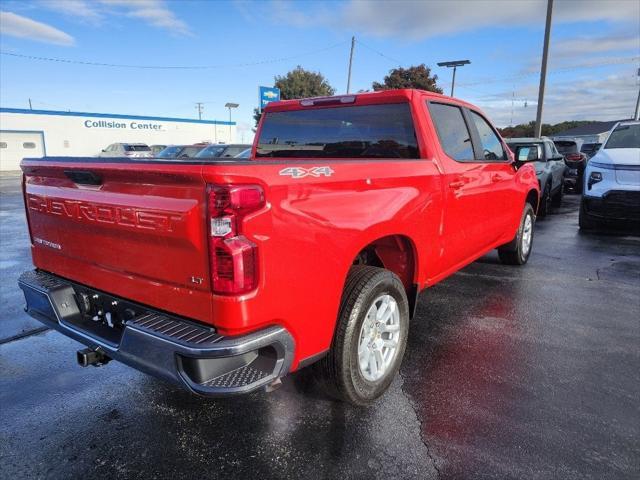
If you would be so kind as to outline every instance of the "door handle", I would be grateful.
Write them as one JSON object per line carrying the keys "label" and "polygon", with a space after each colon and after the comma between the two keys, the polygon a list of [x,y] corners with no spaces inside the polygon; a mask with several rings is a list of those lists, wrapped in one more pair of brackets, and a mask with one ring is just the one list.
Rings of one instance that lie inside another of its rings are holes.
{"label": "door handle", "polygon": [[465,184],[465,182],[461,180],[457,181],[454,181],[450,183],[449,182],[449,187],[453,189],[458,189],[462,188]]}

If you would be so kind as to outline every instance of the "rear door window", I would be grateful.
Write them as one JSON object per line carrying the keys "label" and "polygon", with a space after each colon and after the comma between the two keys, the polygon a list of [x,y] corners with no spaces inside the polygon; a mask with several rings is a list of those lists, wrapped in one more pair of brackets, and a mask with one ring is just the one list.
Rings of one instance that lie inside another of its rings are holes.
{"label": "rear door window", "polygon": [[428,108],[436,128],[441,145],[448,156],[458,161],[474,161],[474,154],[471,136],[460,107],[448,104],[436,103],[429,103]]}
{"label": "rear door window", "polygon": [[499,137],[487,121],[479,114],[472,110],[470,112],[472,120],[477,130],[481,144],[482,151],[482,155],[481,159],[487,161],[493,161],[506,160],[507,157]]}
{"label": "rear door window", "polygon": [[358,158],[420,158],[409,103],[356,106],[346,106],[266,113],[258,143],[256,157]]}

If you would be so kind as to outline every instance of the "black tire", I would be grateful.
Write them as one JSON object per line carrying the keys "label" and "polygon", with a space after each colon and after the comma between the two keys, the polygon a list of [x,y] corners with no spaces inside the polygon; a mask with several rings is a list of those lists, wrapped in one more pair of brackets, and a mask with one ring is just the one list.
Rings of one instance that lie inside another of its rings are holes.
{"label": "black tire", "polygon": [[551,201],[551,205],[556,208],[561,206],[563,194],[563,186],[561,185],[557,190],[557,192],[552,196]]}
{"label": "black tire", "polygon": [[584,203],[584,197],[581,201],[579,213],[579,227],[581,231],[585,231],[596,230],[599,226],[598,220],[588,214],[586,211]]}
{"label": "black tire", "polygon": [[[409,306],[404,286],[398,277],[390,271],[381,268],[368,266],[353,266],[350,271],[344,288],[332,345],[330,351],[317,365],[329,393],[339,399],[357,406],[369,405],[384,393],[388,388],[399,369],[405,351],[409,322]],[[398,306],[400,330],[395,354],[384,375],[376,381],[369,381],[363,375],[360,369],[358,355],[358,344],[362,327],[369,309],[375,300],[386,294],[391,295]]]}
{"label": "black tire", "polygon": [[540,198],[540,205],[538,211],[538,218],[542,219],[546,217],[550,210],[551,202],[551,184],[546,184]]}
{"label": "black tire", "polygon": [[[504,264],[509,265],[522,265],[526,264],[532,250],[533,245],[533,241],[535,221],[535,216],[533,208],[530,203],[526,203],[523,212],[518,230],[514,239],[510,242],[498,248],[498,253],[500,261]],[[523,233],[527,217],[530,217],[531,225],[531,236],[528,250],[524,248]]]}

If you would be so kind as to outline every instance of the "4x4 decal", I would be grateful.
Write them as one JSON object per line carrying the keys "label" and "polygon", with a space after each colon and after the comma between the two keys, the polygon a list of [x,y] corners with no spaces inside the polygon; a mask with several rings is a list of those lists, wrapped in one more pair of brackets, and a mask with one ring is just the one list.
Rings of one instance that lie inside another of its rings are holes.
{"label": "4x4 decal", "polygon": [[290,176],[295,179],[302,178],[308,176],[316,177],[325,176],[330,177],[334,172],[329,166],[323,166],[321,167],[304,168],[300,167],[289,167],[284,169],[279,172],[279,175],[284,176]]}

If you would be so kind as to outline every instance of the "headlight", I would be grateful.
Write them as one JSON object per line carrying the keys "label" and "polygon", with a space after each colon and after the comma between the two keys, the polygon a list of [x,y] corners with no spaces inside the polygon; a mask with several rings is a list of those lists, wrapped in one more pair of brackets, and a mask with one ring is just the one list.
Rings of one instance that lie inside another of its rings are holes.
{"label": "headlight", "polygon": [[591,189],[592,185],[601,181],[602,181],[603,177],[602,178],[602,173],[597,171],[594,171],[590,173],[588,181],[588,188]]}

